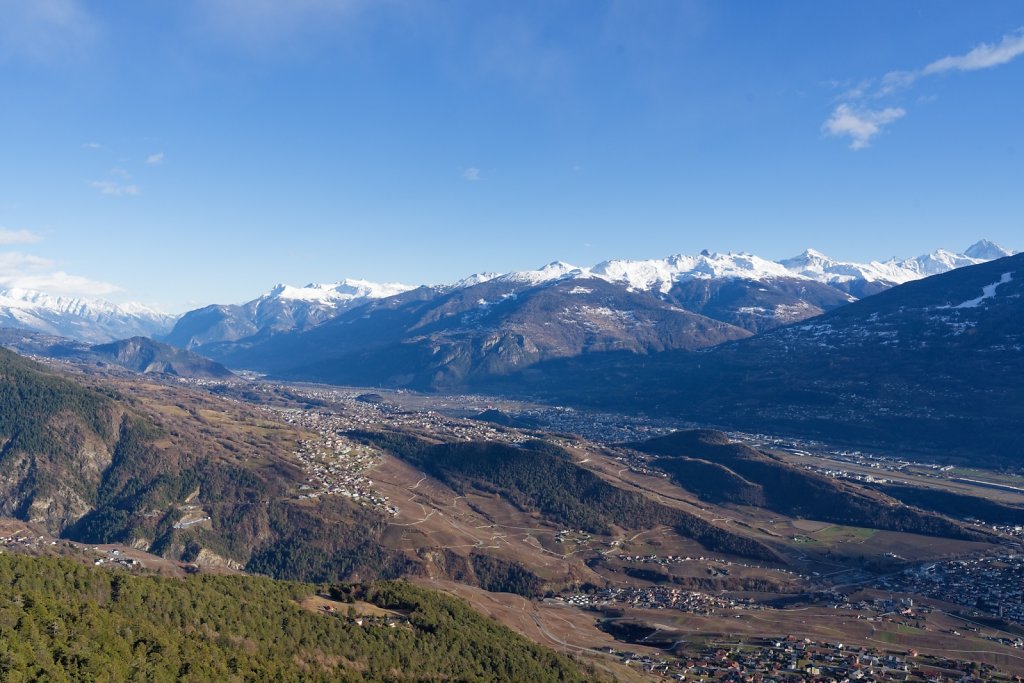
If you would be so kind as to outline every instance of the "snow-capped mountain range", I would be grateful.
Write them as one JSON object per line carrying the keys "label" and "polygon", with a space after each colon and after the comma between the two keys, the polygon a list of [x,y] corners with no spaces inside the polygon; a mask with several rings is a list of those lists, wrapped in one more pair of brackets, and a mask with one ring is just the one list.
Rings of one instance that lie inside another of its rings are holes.
{"label": "snow-capped mountain range", "polygon": [[376,300],[395,296],[415,288],[401,283],[377,283],[356,279],[346,279],[339,282],[326,284],[312,283],[302,287],[279,284],[262,296],[240,305],[213,305],[191,311],[180,317],[165,339],[169,343],[184,348],[195,348],[209,343],[241,340],[261,333],[266,334],[308,329],[349,309]]}
{"label": "snow-capped mountain range", "polygon": [[166,333],[176,321],[175,317],[138,303],[116,304],[101,300],[56,296],[28,289],[0,289],[0,326],[26,329],[95,343],[136,336],[153,336]]}
{"label": "snow-capped mountain range", "polygon": [[[534,286],[565,279],[595,278],[624,285],[634,290],[668,292],[674,283],[689,279],[736,279],[759,280],[778,278],[808,279],[849,290],[847,283],[862,282],[878,284],[884,288],[1017,253],[983,239],[959,254],[942,249],[915,258],[859,263],[835,260],[813,249],[808,249],[798,256],[776,262],[748,253],[711,253],[706,250],[695,256],[675,255],[660,259],[634,260],[609,260],[590,267],[581,267],[557,260],[535,270],[517,271],[503,274],[488,272],[474,274],[451,284],[436,287],[445,290],[464,288],[495,280]],[[416,287],[398,283],[375,283],[364,280],[347,279],[333,284],[309,284],[301,288],[280,284],[260,298],[313,302],[326,305],[349,305],[357,301],[390,297]]]}
{"label": "snow-capped mountain range", "polygon": [[781,263],[744,253],[680,255],[648,260],[611,260],[587,268],[556,261],[535,270],[472,276],[451,285],[413,287],[389,297],[385,294],[402,286],[365,287],[365,294],[335,299],[336,285],[279,288],[242,306],[211,306],[184,314],[165,341],[195,351],[235,368],[245,368],[292,378],[359,385],[365,383],[437,389],[455,388],[548,361],[610,351],[644,354],[672,350],[697,350],[754,335],[831,311],[901,283],[986,260],[980,256],[1007,253],[994,245],[980,243],[968,249],[977,256],[940,251],[919,258],[860,264],[838,261],[812,251]]}
{"label": "snow-capped mountain range", "polygon": [[776,278],[793,278],[814,280],[850,291],[850,283],[872,283],[885,288],[969,265],[974,265],[1016,253],[983,239],[959,254],[941,249],[928,254],[908,259],[894,258],[883,262],[873,261],[865,264],[835,260],[811,248],[796,257],[775,262],[747,253],[712,253],[705,251],[696,256],[674,255],[661,259],[639,260],[609,260],[590,267],[578,267],[558,260],[537,270],[516,272],[498,276],[490,275],[485,279],[496,278],[536,285],[567,278],[596,278],[625,285],[635,290],[668,292],[675,283],[690,279],[735,279],[762,280]]}
{"label": "snow-capped mountain range", "polygon": [[[114,304],[106,301],[57,296],[24,289],[0,290],[0,326],[28,329],[96,343],[134,336],[167,336],[168,341],[184,346],[197,346],[211,341],[238,340],[266,330],[275,332],[309,328],[350,309],[377,300],[391,298],[417,288],[410,285],[347,279],[327,284],[310,284],[301,287],[279,284],[260,297],[241,305],[215,305],[192,311],[178,318],[139,304]],[[902,283],[1008,255],[1014,253],[984,239],[959,254],[941,250],[915,258],[859,263],[836,260],[810,249],[795,257],[776,262],[746,253],[709,253],[642,260],[609,260],[587,268],[557,261],[535,270],[506,273],[477,273],[451,284],[426,288],[435,294],[476,287],[492,281],[518,289],[541,286],[571,279],[598,279],[635,291],[663,297],[686,282],[699,281],[706,291],[709,283],[731,281],[815,281],[846,293],[847,302]],[[804,316],[820,313],[820,305],[802,307]],[[787,322],[791,319],[782,315],[778,322]]]}
{"label": "snow-capped mountain range", "polygon": [[609,260],[590,267],[579,267],[559,261],[551,263],[537,270],[515,272],[500,276],[496,279],[533,285],[564,279],[595,278],[622,285],[636,291],[659,291],[666,294],[675,282],[690,279],[722,279],[737,278],[751,280],[787,277],[804,277],[795,274],[780,263],[769,261],[747,253],[712,254],[705,251],[696,256],[674,255],[661,259],[639,260]]}

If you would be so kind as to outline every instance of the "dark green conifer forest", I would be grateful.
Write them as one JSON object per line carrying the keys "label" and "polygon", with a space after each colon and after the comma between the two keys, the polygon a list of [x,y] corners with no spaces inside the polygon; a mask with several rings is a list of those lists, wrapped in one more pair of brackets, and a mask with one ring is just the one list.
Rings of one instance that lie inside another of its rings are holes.
{"label": "dark green conifer forest", "polygon": [[339,608],[333,615],[304,608],[300,601],[331,588],[245,576],[196,576],[174,579],[93,568],[69,560],[0,554],[0,680],[7,681],[305,681],[586,681],[595,677],[568,658],[536,645],[477,613],[462,601],[401,582],[384,582],[333,590],[390,611],[396,618],[355,619]]}

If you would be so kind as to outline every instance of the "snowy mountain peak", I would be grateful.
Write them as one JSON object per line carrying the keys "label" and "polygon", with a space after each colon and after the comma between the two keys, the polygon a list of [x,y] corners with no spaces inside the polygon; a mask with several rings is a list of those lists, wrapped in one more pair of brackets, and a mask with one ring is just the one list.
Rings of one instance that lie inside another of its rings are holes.
{"label": "snowy mountain peak", "polygon": [[786,267],[788,271],[799,273],[806,271],[815,274],[819,274],[829,267],[833,266],[839,262],[835,260],[823,253],[811,248],[808,248],[798,255],[791,258],[780,260],[779,263]]}
{"label": "snowy mountain peak", "polygon": [[790,261],[794,261],[798,259],[808,262],[831,262],[834,260],[825,254],[812,248],[807,248],[798,256],[788,260]]}
{"label": "snowy mountain peak", "polygon": [[869,282],[888,279],[892,274],[888,270],[876,262],[865,264],[838,261],[813,250],[807,250],[801,255],[779,262],[791,273],[829,284],[841,283],[859,279]]}
{"label": "snowy mountain peak", "polygon": [[1013,252],[1001,246],[986,239],[982,239],[970,246],[964,251],[964,255],[973,258],[983,260],[992,260],[1008,256],[1013,255]]}
{"label": "snowy mountain peak", "polygon": [[490,281],[501,276],[501,273],[487,272],[476,273],[467,277],[463,278],[452,284],[439,286],[439,289],[452,290],[463,289]]}
{"label": "snowy mountain peak", "polygon": [[921,277],[944,273],[960,267],[979,264],[985,260],[970,257],[963,254],[957,254],[944,249],[939,249],[934,252],[911,259],[900,261],[896,259],[886,262],[905,268],[914,269],[916,265]]}
{"label": "snowy mountain peak", "polygon": [[633,289],[649,291],[656,289],[667,293],[674,283],[683,280],[698,278],[705,279],[741,279],[758,280],[776,277],[796,277],[782,265],[747,253],[711,253],[706,250],[697,256],[675,255],[662,259],[640,260],[612,260],[603,262],[588,270],[591,276],[626,285]]}
{"label": "snowy mountain peak", "polygon": [[586,270],[561,261],[554,261],[537,270],[513,272],[499,277],[501,279],[513,282],[519,282],[528,284],[532,286],[567,278],[584,276]]}
{"label": "snowy mountain peak", "polygon": [[929,254],[903,259],[895,257],[883,262],[855,263],[834,260],[812,249],[807,250],[798,256],[780,261],[790,272],[833,285],[860,280],[870,283],[879,283],[889,285],[899,284],[1008,255],[1010,252],[986,240],[982,240],[967,250],[972,253],[957,254],[944,249],[939,249]]}
{"label": "snowy mountain peak", "polygon": [[562,261],[553,261],[537,271],[550,276],[559,277],[581,269],[576,266]]}
{"label": "snowy mountain peak", "polygon": [[284,284],[278,284],[263,298],[306,302],[331,306],[348,303],[360,299],[374,299],[390,297],[414,288],[412,286],[396,283],[378,283],[357,279],[346,279],[339,282],[327,284],[310,283],[302,287],[295,287]]}
{"label": "snowy mountain peak", "polygon": [[639,260],[609,260],[594,266],[590,271],[593,276],[609,281],[624,284],[635,290],[650,290],[657,289],[664,292],[671,288],[677,274],[683,271],[694,261],[694,257],[676,255],[663,259]]}
{"label": "snowy mountain peak", "polygon": [[660,259],[636,260],[611,260],[600,263],[590,268],[582,268],[557,260],[537,270],[510,273],[501,277],[507,281],[525,283],[532,286],[559,280],[591,277],[625,285],[630,288],[644,291],[659,290],[666,293],[678,280],[693,278],[727,278],[762,279],[768,277],[794,277],[783,266],[750,254],[723,254],[705,252],[698,256],[675,255]]}
{"label": "snowy mountain peak", "polygon": [[760,279],[775,277],[793,277],[791,273],[781,264],[744,252],[736,253],[730,252],[726,254],[713,253],[709,256],[699,256],[699,264],[693,270],[693,277]]}

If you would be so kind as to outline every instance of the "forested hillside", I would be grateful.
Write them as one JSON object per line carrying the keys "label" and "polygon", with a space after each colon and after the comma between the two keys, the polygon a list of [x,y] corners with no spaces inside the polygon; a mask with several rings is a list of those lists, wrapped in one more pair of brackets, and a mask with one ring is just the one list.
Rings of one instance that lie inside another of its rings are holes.
{"label": "forested hillside", "polygon": [[541,362],[515,375],[483,381],[475,387],[484,393],[525,396],[568,405],[586,405],[612,411],[643,412],[732,429],[811,438],[878,451],[897,451],[946,461],[954,459],[973,465],[1020,467],[1021,461],[1021,425],[1024,420],[1024,362],[1024,254],[1017,254],[900,285],[811,319],[697,353],[670,351],[645,355],[614,352]]}
{"label": "forested hillside", "polygon": [[528,442],[519,448],[499,443],[476,442],[432,444],[426,441],[398,433],[364,433],[362,437],[371,440],[457,490],[473,487],[485,491],[499,494],[521,510],[534,512],[560,526],[607,534],[616,526],[626,529],[646,529],[661,525],[672,527],[682,536],[696,540],[710,550],[763,559],[777,559],[772,550],[759,542],[714,525],[692,514],[657,503],[636,492],[620,489],[572,461],[567,453],[557,446],[540,441]]}
{"label": "forested hillside", "polygon": [[399,582],[339,588],[333,592],[375,606],[390,616],[358,618],[368,608],[353,606],[351,614],[342,604],[332,613],[304,608],[299,604],[317,593],[316,586],[251,577],[196,576],[181,580],[96,569],[66,560],[35,558],[0,554],[0,679],[7,681],[275,681],[590,681],[598,677],[565,657],[533,644],[508,629],[478,614],[459,600]]}
{"label": "forested hillside", "polygon": [[[899,504],[893,498],[789,465],[744,444],[733,442],[723,433],[710,430],[688,430],[650,439],[634,445],[637,449],[660,456],[651,463],[670,474],[679,485],[696,491],[709,500],[751,504],[784,514],[845,524],[952,538],[979,540],[984,536],[943,517]],[[704,469],[696,468],[693,463],[700,463]]]}
{"label": "forested hillside", "polygon": [[[399,576],[404,561],[375,542],[382,525],[377,514],[342,498],[300,502],[288,494],[302,473],[276,453],[293,446],[296,435],[279,435],[255,422],[242,423],[198,406],[156,406],[124,396],[110,387],[89,388],[0,348],[0,514],[39,524],[50,533],[88,543],[126,543],[167,557],[192,561],[202,557],[282,578],[319,581],[338,580],[366,567],[373,576]],[[209,524],[178,525],[188,509],[184,502],[208,513]]]}

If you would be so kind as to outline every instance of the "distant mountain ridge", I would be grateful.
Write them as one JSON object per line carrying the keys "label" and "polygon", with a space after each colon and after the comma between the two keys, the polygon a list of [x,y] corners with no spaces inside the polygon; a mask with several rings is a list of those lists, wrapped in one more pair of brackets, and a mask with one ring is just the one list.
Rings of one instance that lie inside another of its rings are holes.
{"label": "distant mountain ridge", "polygon": [[59,296],[23,289],[0,290],[0,325],[66,337],[95,344],[137,336],[159,338],[183,349],[228,342],[255,343],[268,336],[308,330],[351,309],[420,289],[435,297],[493,282],[511,286],[516,292],[570,280],[600,280],[634,293],[640,293],[755,333],[812,316],[898,284],[1012,253],[988,240],[981,240],[960,254],[940,250],[921,257],[863,264],[835,260],[811,249],[792,259],[775,262],[747,253],[676,255],[660,259],[606,261],[587,268],[556,261],[536,270],[507,273],[475,273],[452,284],[418,287],[397,283],[378,283],[355,279],[296,287],[280,283],[258,298],[242,304],[210,305],[175,317],[140,304],[115,304],[100,300]]}
{"label": "distant mountain ridge", "polygon": [[418,288],[397,296],[372,301],[308,329],[271,334],[263,333],[238,341],[200,345],[196,350],[231,367],[255,369],[294,378],[370,386],[384,384],[422,388],[453,387],[477,377],[509,372],[545,359],[606,350],[627,350],[640,353],[669,348],[700,348],[751,334],[744,329],[688,311],[668,301],[598,280],[557,281],[537,286],[496,278],[462,289]]}
{"label": "distant mountain ridge", "polygon": [[221,364],[186,350],[181,349],[144,337],[134,337],[90,347],[90,353],[122,367],[141,373],[159,373],[185,377],[211,379],[227,379],[235,376]]}
{"label": "distant mountain ridge", "polygon": [[1021,464],[1024,387],[1024,254],[1018,254],[906,283],[811,319],[695,353],[672,351],[639,357],[628,354],[604,354],[543,362],[513,375],[478,383],[477,390],[620,410],[640,410],[733,429],[802,436],[872,448],[957,457],[968,454],[979,462]]}
{"label": "distant mountain ridge", "polygon": [[20,354],[99,365],[110,364],[143,374],[155,373],[202,379],[229,379],[235,375],[220,364],[192,352],[144,337],[137,337],[96,345],[28,330],[0,328],[0,346]]}
{"label": "distant mountain ridge", "polygon": [[[231,367],[251,369],[292,378],[351,384],[405,386],[422,389],[452,388],[490,376],[507,374],[546,360],[618,350],[644,354],[676,349],[695,350],[746,337],[835,310],[862,297],[929,274],[983,262],[980,258],[940,251],[914,259],[855,264],[836,261],[812,251],[785,262],[774,262],[749,254],[705,253],[639,261],[611,260],[586,269],[557,261],[535,270],[470,276],[452,285],[411,288],[395,285],[360,290],[337,301],[329,298],[332,287],[278,288],[242,306],[212,306],[185,314],[165,340],[179,347],[194,349]],[[1007,251],[981,241],[969,249],[980,255]],[[404,291],[389,296],[388,289]]]}
{"label": "distant mountain ridge", "polygon": [[261,334],[268,335],[276,332],[308,329],[349,309],[376,299],[392,297],[414,288],[410,286],[397,283],[374,283],[363,280],[347,279],[333,284],[309,284],[300,288],[279,283],[266,294],[243,304],[235,305],[212,305],[184,313],[166,336],[165,341],[181,348],[196,348],[212,342],[234,341]]}
{"label": "distant mountain ridge", "polygon": [[776,262],[748,253],[711,253],[706,250],[695,256],[678,254],[659,259],[637,260],[608,260],[591,267],[580,267],[560,261],[553,262],[537,270],[516,272],[489,278],[530,283],[536,285],[560,279],[574,279],[597,278],[627,286],[635,290],[669,292],[676,283],[692,279],[729,279],[766,280],[784,278],[805,279],[832,285],[860,280],[867,283],[878,283],[885,287],[1010,255],[1015,253],[987,240],[980,240],[959,255],[942,249],[915,258],[861,263],[838,261],[812,249],[807,250],[798,256]]}
{"label": "distant mountain ridge", "polygon": [[[534,270],[505,273],[476,273],[452,284],[421,287],[440,295],[489,283],[503,283],[517,290],[569,280],[599,279],[634,292],[645,292],[663,298],[678,289],[675,302],[692,311],[687,302],[715,297],[725,283],[738,281],[768,283],[793,280],[788,289],[813,287],[812,282],[827,285],[845,296],[819,289],[809,298],[821,301],[801,301],[791,294],[784,297],[786,309],[760,306],[753,300],[736,303],[737,313],[767,319],[757,324],[738,325],[754,332],[814,315],[836,306],[905,282],[1013,253],[984,239],[959,254],[941,250],[911,259],[893,259],[862,264],[835,260],[811,249],[794,258],[776,262],[746,253],[712,253],[705,251],[695,256],[674,255],[662,259],[605,261],[589,268],[556,261]],[[280,284],[256,299],[237,305],[212,305],[183,314],[165,340],[177,346],[190,348],[218,342],[233,342],[258,335],[308,329],[357,306],[402,294],[417,288],[397,283],[376,284],[363,280],[346,280],[332,284],[310,284],[300,288]],[[737,321],[712,315],[731,324]]]}
{"label": "distant mountain ridge", "polygon": [[102,300],[57,296],[22,288],[0,289],[0,327],[14,327],[96,343],[137,335],[150,336],[162,335],[171,329],[176,317],[161,312],[141,304],[115,304]]}

